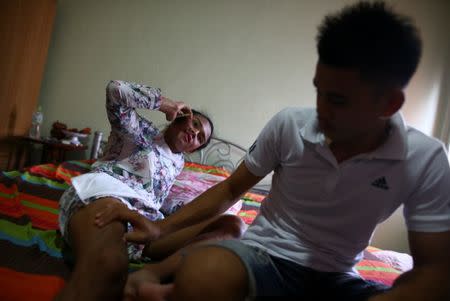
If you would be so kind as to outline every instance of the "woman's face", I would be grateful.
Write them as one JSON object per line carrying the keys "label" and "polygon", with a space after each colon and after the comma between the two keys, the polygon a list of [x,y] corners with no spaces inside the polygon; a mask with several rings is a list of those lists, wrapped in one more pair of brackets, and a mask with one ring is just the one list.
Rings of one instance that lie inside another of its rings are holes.
{"label": "woman's face", "polygon": [[165,137],[166,142],[173,152],[177,153],[181,152],[185,152],[189,153],[194,151],[208,141],[211,134],[211,126],[207,119],[200,115],[193,115],[193,117],[181,117],[172,122],[168,129],[166,130]]}

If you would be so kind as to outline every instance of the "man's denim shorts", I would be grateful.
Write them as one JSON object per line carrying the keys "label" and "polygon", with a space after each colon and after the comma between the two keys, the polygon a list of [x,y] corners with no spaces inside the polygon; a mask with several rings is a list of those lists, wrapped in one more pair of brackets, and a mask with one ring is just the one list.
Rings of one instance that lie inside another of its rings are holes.
{"label": "man's denim shorts", "polygon": [[206,245],[222,247],[231,251],[239,257],[247,270],[249,278],[249,299],[253,299],[266,296],[287,296],[296,297],[296,300],[325,300],[329,301],[333,300],[360,301],[367,300],[370,296],[387,291],[390,287],[383,284],[365,280],[354,274],[349,273],[327,272],[321,272],[297,264],[291,261],[272,256],[265,251],[256,247],[249,246],[238,240],[225,240],[206,244]]}

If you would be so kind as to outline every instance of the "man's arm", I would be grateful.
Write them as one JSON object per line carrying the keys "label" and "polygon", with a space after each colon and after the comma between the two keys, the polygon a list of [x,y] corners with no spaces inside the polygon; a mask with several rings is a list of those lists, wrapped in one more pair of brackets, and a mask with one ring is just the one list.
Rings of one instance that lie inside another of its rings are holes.
{"label": "man's arm", "polygon": [[241,163],[237,169],[230,177],[209,189],[198,197],[193,201],[165,219],[156,222],[160,228],[162,236],[173,232],[183,228],[203,221],[225,212],[230,207],[239,200],[239,197],[260,181],[263,177],[256,176],[251,173],[246,166],[245,163]]}
{"label": "man's arm", "polygon": [[371,298],[370,301],[406,300],[411,301],[437,301],[450,300],[450,231],[433,233],[417,232],[408,232],[411,253],[414,261],[414,269],[403,274],[396,280],[392,289],[387,293]]}
{"label": "man's arm", "polygon": [[251,188],[263,178],[253,175],[242,162],[235,172],[230,177],[211,188],[199,196],[193,201],[165,219],[154,222],[150,221],[136,211],[128,209],[126,206],[120,203],[108,205],[105,209],[97,213],[94,222],[97,226],[102,227],[114,220],[118,220],[130,222],[133,226],[134,230],[125,234],[124,238],[129,242],[142,243],[148,243],[159,238],[188,226],[196,224],[223,213],[237,201],[241,195]]}

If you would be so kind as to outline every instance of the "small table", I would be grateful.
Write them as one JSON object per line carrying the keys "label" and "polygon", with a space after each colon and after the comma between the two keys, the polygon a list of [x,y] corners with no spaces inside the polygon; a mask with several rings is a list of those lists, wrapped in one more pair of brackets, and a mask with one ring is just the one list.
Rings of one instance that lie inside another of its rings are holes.
{"label": "small table", "polygon": [[89,148],[85,145],[81,145],[65,144],[58,141],[45,139],[41,139],[24,136],[16,137],[15,149],[12,154],[12,159],[11,156],[8,165],[8,170],[16,169],[20,169],[24,167],[27,161],[30,156],[31,146],[34,144],[42,144],[42,153],[41,158],[39,164],[50,163],[60,163],[66,160],[66,153],[70,151],[83,151]]}

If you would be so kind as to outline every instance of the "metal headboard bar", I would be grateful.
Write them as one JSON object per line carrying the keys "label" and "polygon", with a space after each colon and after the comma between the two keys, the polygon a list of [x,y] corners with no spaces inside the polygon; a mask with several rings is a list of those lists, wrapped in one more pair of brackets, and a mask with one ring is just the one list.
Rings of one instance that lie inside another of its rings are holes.
{"label": "metal headboard bar", "polygon": [[189,162],[193,162],[205,165],[209,165],[222,167],[229,171],[234,171],[237,167],[243,160],[246,152],[246,149],[232,142],[228,141],[224,139],[213,137],[209,145],[205,148],[199,151],[189,154],[185,154],[185,160]]}
{"label": "metal headboard bar", "polygon": [[[205,165],[210,165],[222,167],[231,172],[235,170],[240,164],[244,160],[247,150],[243,147],[227,140],[215,137],[213,137],[209,145],[200,151],[185,155],[185,161],[199,163]],[[266,193],[270,191],[271,183],[271,174],[268,177],[257,184],[252,188],[259,193]]]}

